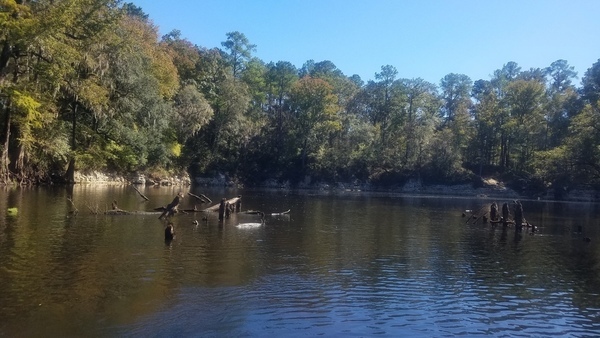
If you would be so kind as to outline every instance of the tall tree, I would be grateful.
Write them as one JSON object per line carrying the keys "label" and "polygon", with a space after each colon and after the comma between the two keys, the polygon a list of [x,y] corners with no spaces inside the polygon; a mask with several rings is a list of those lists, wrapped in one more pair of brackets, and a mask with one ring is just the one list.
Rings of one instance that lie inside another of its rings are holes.
{"label": "tall tree", "polygon": [[557,60],[550,65],[550,67],[546,68],[548,92],[549,98],[545,116],[546,120],[546,126],[543,149],[548,149],[559,146],[567,135],[571,117],[575,115],[579,108],[577,104],[578,96],[575,88],[571,81],[576,78],[577,74],[572,66],[568,65],[567,60]]}
{"label": "tall tree", "polygon": [[174,30],[163,36],[161,40],[161,45],[166,46],[176,68],[180,81],[184,82],[190,80],[197,81],[197,65],[200,60],[200,51],[198,47],[194,45],[189,41],[181,37],[181,32],[178,30]]}
{"label": "tall tree", "polygon": [[467,113],[471,103],[470,99],[470,95],[472,88],[472,81],[467,75],[451,73],[445,76],[442,79],[440,83],[441,94],[444,101],[443,112],[443,117],[449,121],[455,120],[456,115]]}
{"label": "tall tree", "polygon": [[326,81],[309,77],[305,77],[297,82],[292,89],[291,96],[291,104],[297,127],[296,130],[299,143],[298,145],[301,152],[301,167],[303,171],[306,168],[307,158],[310,152],[327,145],[323,140],[326,140],[329,133],[340,128],[339,121],[337,115],[339,109],[337,103],[337,97],[333,94],[332,88]]}
{"label": "tall tree", "polygon": [[397,110],[395,105],[393,84],[398,73],[395,67],[389,65],[381,66],[381,72],[375,74],[375,79],[379,81],[376,86],[381,93],[380,102],[375,110],[373,110],[373,119],[374,123],[379,123],[381,126],[381,144],[385,144],[387,140],[388,129],[389,129],[394,114]]}
{"label": "tall tree", "polygon": [[546,73],[548,74],[551,92],[551,93],[564,92],[572,86],[572,80],[577,77],[577,72],[574,71],[574,67],[569,65],[566,60],[561,59],[553,62],[550,66],[546,68]]}
{"label": "tall tree", "polygon": [[222,46],[229,52],[227,59],[232,71],[234,79],[235,78],[239,77],[241,73],[252,56],[252,52],[256,50],[256,45],[250,43],[246,36],[238,31],[226,33],[227,41],[222,42]]}
{"label": "tall tree", "polygon": [[[14,56],[12,83],[27,89],[30,100],[37,96],[38,100],[50,93],[54,95],[58,92],[70,92],[76,86],[82,90],[81,94],[98,90],[96,94],[98,99],[94,98],[93,104],[100,104],[104,95],[96,75],[94,80],[89,74],[97,75],[89,70],[99,65],[90,59],[90,51],[99,37],[113,25],[117,16],[117,1],[107,0],[48,1],[30,3],[9,1],[4,3],[8,5],[10,16],[18,21],[10,25],[5,36],[13,40],[5,40],[0,65],[0,74],[6,74],[6,66],[10,65],[10,55]],[[23,173],[25,162],[29,158],[28,153],[32,151],[31,143],[18,142],[15,165],[16,172]],[[6,117],[3,159],[3,168],[7,168],[7,155],[10,150],[10,133],[6,132],[12,126],[10,104],[6,104]],[[34,130],[28,126],[13,125],[18,140],[30,139],[26,134]],[[52,106],[47,103],[37,106],[43,109]],[[10,33],[11,29],[17,29],[19,33],[15,36]],[[18,59],[31,59],[24,64]],[[19,121],[32,121],[29,117]],[[17,22],[21,22],[25,26],[19,27]],[[27,111],[34,114],[36,109]],[[77,77],[80,81],[71,81]],[[27,93],[20,89],[21,94]],[[3,56],[9,55],[8,60]]]}
{"label": "tall tree", "polygon": [[452,132],[452,136],[450,140],[446,139],[446,142],[451,141],[454,152],[458,153],[461,161],[467,158],[467,147],[474,133],[472,126],[470,114],[469,114],[472,103],[470,96],[472,88],[472,81],[468,76],[461,74],[456,74],[452,73],[445,76],[441,81],[440,85],[442,93],[442,99],[444,103],[442,111],[447,123],[446,127],[450,128]]}
{"label": "tall tree", "polygon": [[270,145],[273,156],[272,163],[276,163],[278,167],[286,166],[289,162],[287,158],[290,152],[287,148],[286,136],[292,132],[289,127],[290,119],[290,96],[293,85],[298,81],[298,72],[295,66],[289,62],[285,61],[279,61],[276,63],[269,63],[265,81],[267,89],[267,112],[270,117],[271,125]]}
{"label": "tall tree", "polygon": [[510,117],[503,127],[505,129],[507,137],[507,156],[506,163],[512,168],[522,171],[527,170],[534,153],[539,147],[545,124],[544,120],[545,92],[544,84],[535,80],[517,80],[507,85],[504,99],[506,107],[509,109]]}
{"label": "tall tree", "polygon": [[400,83],[406,95],[406,102],[403,109],[406,115],[405,122],[402,126],[402,135],[406,140],[403,153],[403,162],[406,167],[411,170],[415,169],[419,162],[419,154],[423,147],[424,140],[420,139],[416,137],[422,124],[423,118],[430,119],[433,114],[439,113],[441,103],[438,97],[436,86],[420,78],[414,79],[401,79]]}
{"label": "tall tree", "polygon": [[595,63],[586,71],[582,81],[583,88],[582,89],[582,98],[588,103],[595,109],[600,109],[600,59]]}
{"label": "tall tree", "polygon": [[480,80],[475,82],[472,91],[472,97],[474,101],[474,105],[472,110],[476,131],[476,135],[472,140],[466,160],[471,163],[475,163],[479,164],[479,175],[483,174],[483,165],[499,165],[499,151],[501,140],[501,121],[498,117],[499,112],[501,112],[500,103],[497,94],[490,81]]}

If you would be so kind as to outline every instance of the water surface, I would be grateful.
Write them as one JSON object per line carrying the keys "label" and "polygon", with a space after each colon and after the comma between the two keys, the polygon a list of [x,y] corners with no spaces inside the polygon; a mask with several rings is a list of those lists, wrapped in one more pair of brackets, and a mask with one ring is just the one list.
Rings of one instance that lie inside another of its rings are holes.
{"label": "water surface", "polygon": [[[523,201],[526,219],[540,228],[535,235],[471,221],[461,215],[465,209],[478,210],[493,200],[476,198],[423,197],[350,193],[327,195],[308,193],[191,189],[194,194],[204,193],[214,200],[243,194],[242,208],[274,213],[290,209],[289,216],[267,216],[263,225],[257,215],[235,214],[220,225],[214,212],[202,221],[203,213],[176,214],[171,220],[175,223],[176,238],[165,244],[163,231],[165,223],[152,214],[108,216],[102,214],[115,199],[123,210],[148,210],[168,204],[179,188],[145,188],[141,191],[151,200],[146,202],[130,187],[75,186],[72,192],[62,188],[3,189],[0,193],[0,208],[19,207],[18,216],[2,215],[0,228],[0,337],[126,336],[160,337],[169,336],[384,336],[540,336],[596,336],[600,334],[600,281],[598,220],[599,209],[597,204]],[[187,197],[181,207],[192,208],[195,203]]]}

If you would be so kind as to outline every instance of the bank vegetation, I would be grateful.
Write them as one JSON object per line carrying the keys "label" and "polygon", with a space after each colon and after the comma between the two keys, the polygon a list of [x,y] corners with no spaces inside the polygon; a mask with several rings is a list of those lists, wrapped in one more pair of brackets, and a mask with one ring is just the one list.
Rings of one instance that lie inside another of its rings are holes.
{"label": "bank vegetation", "polygon": [[381,187],[401,185],[412,180],[427,184],[450,184],[483,181],[482,177],[495,177],[521,192],[541,193],[552,189],[557,197],[573,188],[600,189],[600,59],[583,74],[580,85],[573,83],[579,77],[565,59],[538,68],[524,69],[510,61],[493,71],[490,79],[471,80],[467,75],[450,73],[434,84],[419,78],[402,78],[393,65],[383,65],[373,80],[365,82],[357,75],[346,76],[333,62],[308,60],[299,68],[286,60],[266,62],[252,55],[257,49],[242,32],[227,33],[221,46],[199,46],[181,37],[179,30],[162,36],[141,7],[113,0],[0,0],[0,180],[4,183],[74,182],[74,170],[126,173],[187,172],[193,177],[214,177],[221,174],[248,185],[277,181],[294,185],[309,182],[367,184]]}

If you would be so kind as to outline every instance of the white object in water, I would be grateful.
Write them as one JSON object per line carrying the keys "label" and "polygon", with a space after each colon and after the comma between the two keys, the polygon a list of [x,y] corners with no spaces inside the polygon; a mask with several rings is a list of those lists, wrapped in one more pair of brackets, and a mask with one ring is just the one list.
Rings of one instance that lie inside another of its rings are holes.
{"label": "white object in water", "polygon": [[244,229],[252,228],[256,228],[261,226],[265,223],[259,223],[253,222],[255,223],[241,223],[235,226],[238,228],[246,228]]}

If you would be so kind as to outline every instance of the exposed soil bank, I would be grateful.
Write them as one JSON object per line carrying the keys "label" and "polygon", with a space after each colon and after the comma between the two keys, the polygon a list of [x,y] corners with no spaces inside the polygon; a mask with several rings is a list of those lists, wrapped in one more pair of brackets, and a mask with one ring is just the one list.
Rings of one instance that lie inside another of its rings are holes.
{"label": "exposed soil bank", "polygon": [[[338,183],[334,184],[314,183],[307,180],[294,186],[289,181],[283,182],[272,180],[266,181],[255,187],[282,190],[291,190],[295,189],[328,192],[367,192],[438,196],[481,197],[507,199],[530,199],[555,200],[555,192],[551,190],[534,196],[525,194],[520,194],[503,183],[492,178],[482,179],[479,184],[466,183],[449,185],[437,184],[425,184],[417,180],[412,179],[401,185],[384,188],[367,183]],[[126,184],[176,186],[189,186],[193,184],[201,186],[214,187],[244,187],[244,185],[221,174],[210,177],[198,177],[192,178],[187,174],[168,176],[160,176],[141,173],[127,176],[115,174],[98,172],[90,172],[86,173],[75,172],[75,181],[79,184],[100,184],[115,185]],[[590,202],[600,202],[600,192],[583,189],[575,189],[568,191],[561,191],[561,200],[567,201]]]}

